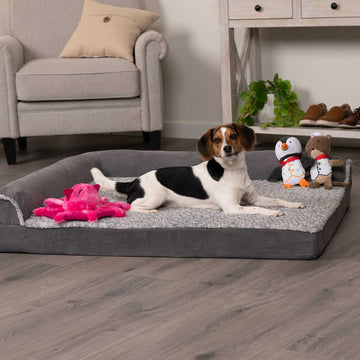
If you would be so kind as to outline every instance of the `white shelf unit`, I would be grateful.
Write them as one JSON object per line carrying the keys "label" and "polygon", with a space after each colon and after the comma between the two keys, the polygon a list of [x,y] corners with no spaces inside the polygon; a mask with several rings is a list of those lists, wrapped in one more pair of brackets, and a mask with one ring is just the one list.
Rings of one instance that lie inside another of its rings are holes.
{"label": "white shelf unit", "polygon": [[[360,26],[360,1],[356,0],[339,1],[324,0],[320,1],[306,0],[219,0],[220,11],[221,41],[222,47],[221,58],[222,119],[224,124],[235,121],[238,115],[239,95],[247,86],[245,76],[245,61],[249,59],[251,81],[261,79],[261,71],[259,33],[259,28],[318,27]],[[316,127],[310,128],[283,128],[275,127],[263,129],[258,126],[252,127],[258,135],[285,135],[310,136],[315,130],[331,135],[335,139],[345,139],[351,140],[352,146],[360,146],[360,129],[320,128]],[[246,29],[242,48],[239,54],[236,45],[234,32],[236,28]]]}

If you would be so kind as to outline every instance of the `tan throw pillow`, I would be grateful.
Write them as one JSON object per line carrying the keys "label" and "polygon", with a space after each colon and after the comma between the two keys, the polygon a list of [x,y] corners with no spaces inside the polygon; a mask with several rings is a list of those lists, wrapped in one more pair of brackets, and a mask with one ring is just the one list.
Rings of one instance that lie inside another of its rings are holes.
{"label": "tan throw pillow", "polygon": [[84,0],[84,5],[82,15],[78,25],[59,57],[116,57],[123,58],[130,61],[134,61],[133,56],[133,50],[137,37],[155,21],[160,17],[158,14],[138,9],[113,6],[102,4],[92,0]]}

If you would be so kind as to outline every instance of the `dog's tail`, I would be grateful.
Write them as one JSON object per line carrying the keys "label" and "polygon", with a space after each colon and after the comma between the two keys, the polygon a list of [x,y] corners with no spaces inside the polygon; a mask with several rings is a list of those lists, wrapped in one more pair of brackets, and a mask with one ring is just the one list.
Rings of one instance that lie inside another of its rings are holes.
{"label": "dog's tail", "polygon": [[93,179],[95,183],[100,185],[101,189],[105,191],[116,191],[120,193],[128,195],[131,191],[132,190],[134,181],[126,182],[118,182],[114,180],[112,180],[106,177],[100,170],[96,168],[92,168],[90,171],[92,175]]}

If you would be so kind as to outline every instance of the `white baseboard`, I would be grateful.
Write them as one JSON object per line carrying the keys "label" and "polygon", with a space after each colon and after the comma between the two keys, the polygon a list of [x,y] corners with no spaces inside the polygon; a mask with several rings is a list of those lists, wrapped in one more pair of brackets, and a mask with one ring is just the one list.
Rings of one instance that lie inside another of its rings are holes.
{"label": "white baseboard", "polygon": [[195,122],[185,121],[183,122],[164,122],[164,128],[163,126],[162,136],[172,138],[195,139],[199,139],[207,130],[216,126],[221,125],[220,123],[215,123],[207,122],[209,123],[201,122]]}

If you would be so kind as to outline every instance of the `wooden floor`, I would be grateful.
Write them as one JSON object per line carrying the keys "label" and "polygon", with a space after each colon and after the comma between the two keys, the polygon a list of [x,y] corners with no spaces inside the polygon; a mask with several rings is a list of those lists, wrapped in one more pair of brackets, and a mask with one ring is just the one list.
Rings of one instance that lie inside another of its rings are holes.
{"label": "wooden floor", "polygon": [[[360,358],[360,149],[335,149],[337,154],[354,160],[353,189],[351,206],[327,249],[319,259],[314,261],[291,261],[228,259],[187,259],[56,256],[0,253],[0,360],[213,360],[355,360]],[[0,181],[1,185],[51,163],[63,157],[87,151],[111,148],[147,148],[137,136],[79,136],[29,139],[28,151],[18,156],[18,165],[8,166],[0,149]],[[195,141],[163,139],[163,150],[195,150]]]}

